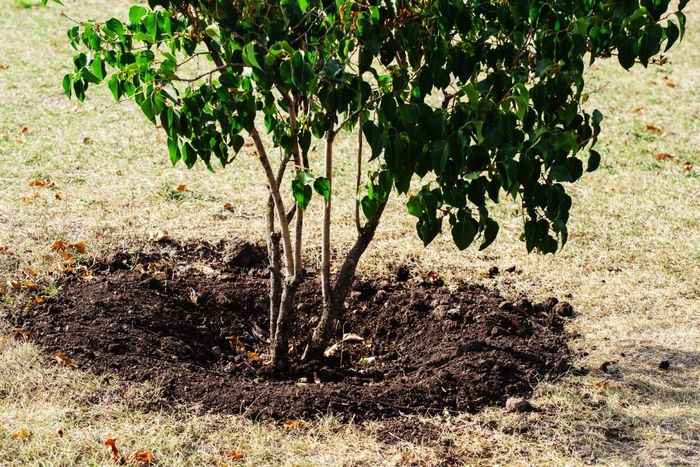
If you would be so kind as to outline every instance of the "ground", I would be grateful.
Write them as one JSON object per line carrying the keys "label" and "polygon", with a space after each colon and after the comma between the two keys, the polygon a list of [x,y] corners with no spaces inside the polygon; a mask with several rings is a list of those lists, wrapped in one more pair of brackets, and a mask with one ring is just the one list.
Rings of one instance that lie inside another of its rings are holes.
{"label": "ground", "polygon": [[[438,434],[422,440],[380,422],[346,424],[333,417],[294,426],[255,422],[245,417],[206,414],[196,404],[177,411],[145,411],[158,388],[143,384],[124,385],[58,364],[32,344],[10,340],[0,345],[0,465],[108,465],[111,461],[103,440],[114,437],[121,451],[150,450],[162,465],[209,465],[243,463],[251,465],[427,465],[449,464],[548,465],[697,465],[700,461],[700,260],[700,156],[700,93],[696,93],[700,74],[700,10],[690,2],[686,40],[668,54],[668,63],[624,73],[613,60],[596,65],[587,75],[591,94],[587,104],[607,115],[601,143],[602,169],[569,188],[574,200],[569,243],[557,257],[528,255],[519,239],[520,221],[516,206],[498,207],[503,234],[490,250],[457,252],[446,237],[423,250],[399,198],[393,201],[373,245],[360,267],[362,276],[382,277],[404,262],[424,274],[436,270],[447,284],[479,283],[512,299],[524,294],[536,300],[566,296],[578,312],[567,328],[583,337],[570,343],[580,355],[575,365],[590,369],[589,374],[538,384],[531,400],[541,411],[515,415],[497,407],[463,415],[417,417],[438,427]],[[32,280],[46,297],[57,294],[55,280],[62,275],[66,260],[51,248],[56,240],[86,245],[85,253],[73,252],[88,261],[115,250],[138,251],[165,233],[179,241],[261,237],[263,187],[252,155],[243,154],[234,166],[211,173],[200,167],[192,171],[169,165],[162,132],[152,128],[130,103],[113,104],[104,88],[82,105],[64,98],[59,83],[71,60],[64,31],[71,25],[58,6],[42,9],[27,1],[7,0],[0,5],[0,26],[4,33],[0,57],[0,283]],[[346,175],[336,207],[341,216],[332,228],[341,248],[352,242],[351,160],[338,166],[338,179]],[[125,16],[128,1],[85,0],[62,8],[70,18]],[[2,313],[14,313],[36,305],[24,294],[9,290],[2,303]],[[349,134],[341,141],[347,154],[353,154],[355,138]],[[317,252],[319,235],[312,230],[308,250]],[[53,187],[29,186],[33,180],[51,180]],[[309,217],[320,217],[320,204],[312,202]],[[494,265],[502,272],[514,266],[515,273],[487,274]]]}

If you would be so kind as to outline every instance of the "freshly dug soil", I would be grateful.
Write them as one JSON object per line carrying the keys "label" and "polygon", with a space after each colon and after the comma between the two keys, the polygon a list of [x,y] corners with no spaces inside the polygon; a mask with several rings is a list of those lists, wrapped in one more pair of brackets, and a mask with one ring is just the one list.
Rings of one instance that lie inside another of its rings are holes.
{"label": "freshly dug soil", "polygon": [[[487,404],[503,405],[509,396],[528,396],[536,382],[568,371],[570,354],[562,319],[553,309],[557,300],[531,305],[526,299],[512,303],[479,285],[447,286],[433,274],[423,278],[401,266],[396,276],[378,280],[357,280],[347,303],[347,312],[337,331],[337,342],[348,332],[362,336],[364,342],[344,343],[336,354],[325,361],[298,365],[289,375],[272,374],[265,363],[268,320],[268,282],[264,248],[241,241],[215,244],[160,243],[156,252],[135,254],[119,253],[90,267],[91,277],[66,277],[58,296],[16,317],[15,324],[34,334],[47,353],[62,352],[83,368],[98,374],[114,373],[126,380],[155,382],[163,388],[164,403],[198,403],[205,409],[279,420],[312,417],[333,412],[342,418],[379,419],[405,414],[422,414],[476,410]],[[320,308],[317,277],[309,272],[300,289],[294,319],[295,335],[305,336]],[[300,354],[305,342],[296,342]]]}

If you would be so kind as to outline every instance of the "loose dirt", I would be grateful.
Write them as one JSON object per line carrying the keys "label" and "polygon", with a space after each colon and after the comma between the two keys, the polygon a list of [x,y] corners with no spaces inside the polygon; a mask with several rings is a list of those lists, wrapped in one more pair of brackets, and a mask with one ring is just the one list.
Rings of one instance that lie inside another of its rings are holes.
{"label": "loose dirt", "polygon": [[[14,318],[16,325],[30,332],[47,352],[60,353],[95,374],[115,374],[125,381],[149,381],[162,387],[162,404],[189,403],[218,412],[243,413],[251,417],[284,420],[313,417],[330,412],[344,419],[362,420],[392,418],[400,415],[471,411],[490,404],[504,405],[509,396],[528,396],[538,381],[559,376],[571,367],[563,318],[553,310],[557,300],[535,305],[523,299],[512,303],[481,285],[446,285],[434,273],[423,276],[402,266],[397,271],[398,278],[357,279],[347,303],[347,311],[337,330],[336,343],[351,332],[364,340],[344,343],[328,360],[296,366],[290,374],[271,374],[266,363],[268,315],[268,283],[264,248],[239,240],[233,242],[184,244],[166,241],[147,253],[117,253],[90,266],[91,276],[66,277],[57,296]],[[309,272],[300,289],[293,324],[298,331],[308,330],[319,311],[318,277]],[[303,350],[304,342],[296,342],[292,352]]]}

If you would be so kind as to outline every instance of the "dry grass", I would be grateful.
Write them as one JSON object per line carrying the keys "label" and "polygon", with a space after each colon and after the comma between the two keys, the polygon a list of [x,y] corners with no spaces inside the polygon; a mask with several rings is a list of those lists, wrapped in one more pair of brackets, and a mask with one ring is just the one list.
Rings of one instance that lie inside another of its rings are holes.
{"label": "dry grass", "polygon": [[[512,296],[523,293],[536,298],[569,295],[579,314],[570,327],[584,336],[574,346],[589,353],[577,363],[593,370],[588,376],[539,385],[533,400],[544,412],[525,416],[510,415],[496,408],[472,415],[439,419],[450,448],[422,446],[409,443],[381,444],[373,433],[383,425],[345,426],[329,417],[295,432],[238,418],[200,414],[195,406],[162,413],[142,413],[139,408],[157,389],[132,384],[125,398],[118,384],[54,365],[30,343],[0,343],[0,465],[110,465],[110,457],[100,442],[114,436],[123,450],[151,449],[162,465],[215,465],[235,462],[221,453],[227,450],[242,450],[249,465],[377,465],[436,464],[447,458],[456,463],[506,465],[699,465],[700,457],[700,199],[697,194],[700,181],[700,92],[700,10],[691,3],[688,38],[670,54],[670,64],[626,73],[610,62],[590,70],[591,104],[608,116],[601,145],[605,166],[570,189],[575,203],[569,244],[556,258],[525,254],[514,205],[499,208],[503,235],[488,252],[457,252],[445,238],[423,251],[398,200],[393,203],[361,272],[381,275],[401,261],[414,261],[418,270],[437,270],[449,281],[484,281]],[[152,233],[167,229],[173,237],[214,239],[242,235],[259,238],[263,229],[259,213],[265,195],[254,158],[243,154],[232,168],[214,173],[170,167],[161,136],[130,104],[114,105],[103,88],[83,106],[64,99],[59,84],[70,58],[64,34],[68,24],[56,8],[27,8],[32,2],[4,0],[0,7],[0,143],[0,248],[1,282],[22,277],[22,269],[31,264],[45,293],[54,293],[53,281],[61,262],[49,247],[54,240],[87,241],[89,257],[111,249],[138,249]],[[75,17],[124,14],[126,1],[89,0],[66,8]],[[351,183],[347,177],[336,209],[343,214],[332,231],[342,247],[351,241]],[[486,280],[483,274],[492,265],[517,267],[517,273]],[[614,379],[597,369],[603,361],[615,361],[622,375]],[[2,305],[9,310],[24,309],[27,300],[12,294]],[[172,189],[183,183],[195,192],[182,200],[173,199]],[[50,177],[56,188],[29,188],[29,180]],[[353,154],[354,137],[342,140],[340,153]],[[350,160],[338,168],[338,177],[352,173]],[[671,360],[670,372],[656,369],[661,359]],[[310,218],[320,217],[318,202],[311,202]],[[312,230],[309,251],[317,251],[317,232]],[[674,160],[657,161],[660,151],[674,155]],[[224,202],[233,204],[235,214],[222,209]],[[646,125],[655,125],[661,132],[647,132]]]}

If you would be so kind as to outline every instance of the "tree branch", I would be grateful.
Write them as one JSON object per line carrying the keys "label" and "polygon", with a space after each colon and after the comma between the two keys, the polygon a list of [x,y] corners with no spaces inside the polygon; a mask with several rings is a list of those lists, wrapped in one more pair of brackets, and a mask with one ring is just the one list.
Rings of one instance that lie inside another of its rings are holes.
{"label": "tree branch", "polygon": [[286,270],[288,279],[294,275],[293,253],[289,229],[289,225],[287,221],[285,208],[275,174],[273,172],[268,156],[257,129],[254,126],[250,133],[253,140],[256,146],[260,160],[268,180],[268,185],[273,199],[279,222],[286,264]]}

